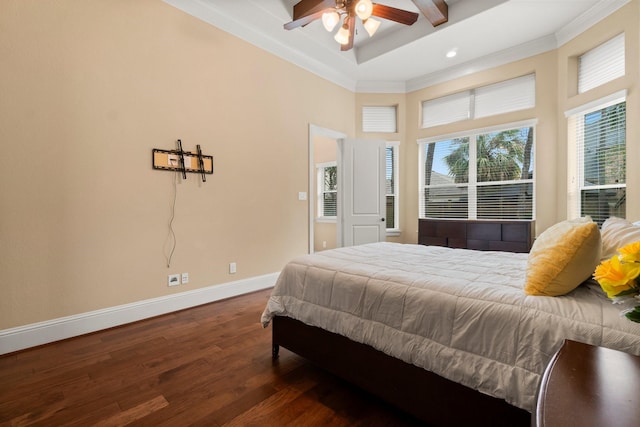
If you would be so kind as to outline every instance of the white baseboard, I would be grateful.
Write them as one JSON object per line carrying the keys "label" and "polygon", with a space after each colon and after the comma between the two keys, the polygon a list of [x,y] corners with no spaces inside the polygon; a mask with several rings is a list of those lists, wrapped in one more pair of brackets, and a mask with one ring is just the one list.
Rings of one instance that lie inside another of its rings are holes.
{"label": "white baseboard", "polygon": [[263,289],[273,287],[276,281],[278,273],[269,274],[166,296],[79,314],[4,330],[0,330],[0,355],[109,328],[168,313]]}

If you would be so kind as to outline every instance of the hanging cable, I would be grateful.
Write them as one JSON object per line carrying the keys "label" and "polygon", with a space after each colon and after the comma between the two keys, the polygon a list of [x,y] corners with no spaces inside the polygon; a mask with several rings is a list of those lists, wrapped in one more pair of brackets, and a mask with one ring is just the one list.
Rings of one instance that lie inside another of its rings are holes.
{"label": "hanging cable", "polygon": [[166,258],[167,264],[167,268],[170,268],[171,260],[173,256],[177,243],[176,235],[173,229],[173,223],[175,216],[175,211],[177,196],[177,183],[179,176],[177,172],[174,174],[173,185],[173,199],[171,209],[171,213],[168,228],[169,226],[168,234],[166,239],[165,246],[166,248],[167,243],[172,246]]}

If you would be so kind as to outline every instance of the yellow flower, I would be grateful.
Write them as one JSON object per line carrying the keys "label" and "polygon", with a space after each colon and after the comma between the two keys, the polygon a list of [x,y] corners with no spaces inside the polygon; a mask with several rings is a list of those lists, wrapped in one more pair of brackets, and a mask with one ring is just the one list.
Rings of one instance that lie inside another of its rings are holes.
{"label": "yellow flower", "polygon": [[627,245],[622,248],[618,249],[618,251],[621,255],[621,261],[633,263],[636,262],[640,262],[640,241],[633,243]]}
{"label": "yellow flower", "polygon": [[640,264],[626,263],[622,263],[617,255],[608,260],[604,261],[596,267],[594,277],[598,282],[609,298],[617,296],[626,291],[636,288],[635,280],[640,274]]}

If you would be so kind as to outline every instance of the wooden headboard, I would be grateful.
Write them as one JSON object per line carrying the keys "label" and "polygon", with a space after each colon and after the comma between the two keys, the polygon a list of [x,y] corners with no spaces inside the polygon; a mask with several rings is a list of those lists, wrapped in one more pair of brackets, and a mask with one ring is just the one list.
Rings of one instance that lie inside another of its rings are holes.
{"label": "wooden headboard", "polygon": [[529,252],[534,240],[534,221],[473,220],[419,219],[419,229],[418,244],[482,250],[489,250],[515,252]]}

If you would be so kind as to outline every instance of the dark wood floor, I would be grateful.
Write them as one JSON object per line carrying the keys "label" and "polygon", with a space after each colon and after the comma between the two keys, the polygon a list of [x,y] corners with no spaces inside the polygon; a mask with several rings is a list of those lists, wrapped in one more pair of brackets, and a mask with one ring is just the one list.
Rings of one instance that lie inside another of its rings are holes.
{"label": "dark wood floor", "polygon": [[271,359],[271,329],[261,329],[259,319],[270,291],[262,291],[96,333],[0,357],[0,426],[29,425],[56,426],[62,425],[93,426],[151,425],[174,426],[198,425],[205,426],[412,426],[418,423],[369,395],[339,380],[283,348],[276,362]]}

